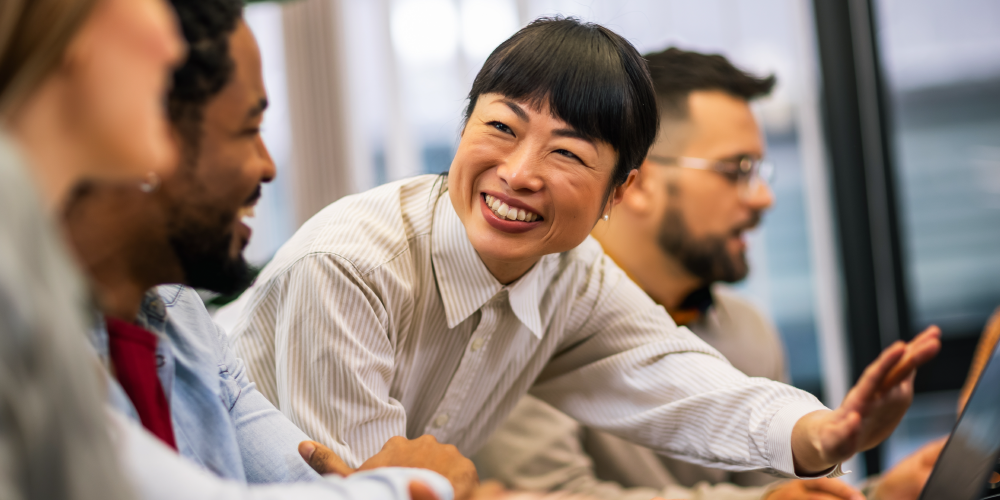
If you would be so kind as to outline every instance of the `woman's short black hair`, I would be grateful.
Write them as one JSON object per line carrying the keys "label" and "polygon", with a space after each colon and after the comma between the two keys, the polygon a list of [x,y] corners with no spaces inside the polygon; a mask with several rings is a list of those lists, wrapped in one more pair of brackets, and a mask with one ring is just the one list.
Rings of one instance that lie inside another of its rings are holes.
{"label": "woman's short black hair", "polygon": [[553,113],[587,138],[607,142],[617,152],[617,162],[611,180],[613,186],[623,184],[631,170],[639,167],[656,137],[658,126],[658,113],[652,83],[645,60],[628,41],[605,27],[571,18],[538,18],[496,48],[486,61],[474,80],[465,114],[465,122],[469,120],[480,95],[497,93],[514,100],[526,100],[540,107],[546,100]]}
{"label": "woman's short black hair", "polygon": [[187,60],[174,72],[172,84],[168,97],[168,111],[171,122],[183,137],[188,155],[197,153],[204,107],[212,97],[221,92],[232,76],[234,64],[229,52],[228,38],[235,30],[243,12],[243,0],[169,0],[178,16],[180,26],[188,45]]}

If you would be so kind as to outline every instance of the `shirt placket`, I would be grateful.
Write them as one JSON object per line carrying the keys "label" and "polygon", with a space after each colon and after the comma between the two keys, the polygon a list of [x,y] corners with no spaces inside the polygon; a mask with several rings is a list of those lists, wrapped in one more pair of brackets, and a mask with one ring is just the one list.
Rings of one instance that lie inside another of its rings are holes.
{"label": "shirt placket", "polygon": [[157,374],[165,393],[168,403],[172,401],[172,392],[176,367],[176,361],[173,353],[172,344],[164,331],[166,327],[166,306],[157,295],[144,302],[144,313],[138,319],[139,324],[157,337],[157,343],[155,353],[155,358]]}
{"label": "shirt placket", "polygon": [[[449,385],[430,422],[425,428],[425,434],[431,434],[440,442],[450,442],[451,430],[466,428],[470,408],[476,408],[486,398],[487,394],[475,394],[470,390],[475,382],[477,386],[484,387],[483,378],[493,376],[481,368],[488,358],[490,339],[496,331],[502,319],[503,307],[507,299],[507,289],[502,289],[480,309],[481,319],[468,341],[461,361]],[[494,384],[485,384],[487,388]]]}
{"label": "shirt placket", "polygon": [[168,403],[172,400],[174,376],[176,372],[176,361],[173,354],[172,347],[168,339],[162,336],[158,336],[155,358],[158,377],[164,390]]}

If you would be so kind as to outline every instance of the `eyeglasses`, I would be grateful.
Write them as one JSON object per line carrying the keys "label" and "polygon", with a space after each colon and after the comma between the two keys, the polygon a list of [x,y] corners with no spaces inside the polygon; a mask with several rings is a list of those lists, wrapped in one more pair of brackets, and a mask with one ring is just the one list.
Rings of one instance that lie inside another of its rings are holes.
{"label": "eyeglasses", "polygon": [[761,185],[770,185],[774,179],[774,167],[772,163],[763,159],[744,156],[738,159],[722,160],[713,160],[689,157],[667,157],[648,154],[647,159],[654,163],[664,166],[673,166],[715,172],[723,176],[740,189],[740,196],[745,199],[757,191]]}

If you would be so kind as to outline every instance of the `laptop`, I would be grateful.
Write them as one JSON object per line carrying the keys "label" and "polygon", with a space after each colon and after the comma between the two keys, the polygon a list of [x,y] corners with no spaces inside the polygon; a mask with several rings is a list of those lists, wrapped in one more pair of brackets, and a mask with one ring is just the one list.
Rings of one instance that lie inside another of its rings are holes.
{"label": "laptop", "polygon": [[1000,499],[1000,469],[997,462],[1000,455],[1000,358],[1000,344],[999,342],[981,375],[938,460],[920,496],[920,500],[971,500]]}

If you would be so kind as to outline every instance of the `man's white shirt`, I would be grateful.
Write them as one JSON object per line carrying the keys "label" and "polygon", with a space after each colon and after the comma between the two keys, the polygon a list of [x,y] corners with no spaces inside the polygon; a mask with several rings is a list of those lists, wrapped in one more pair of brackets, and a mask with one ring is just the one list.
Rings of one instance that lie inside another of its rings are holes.
{"label": "man's white shirt", "polygon": [[246,308],[234,331],[234,342],[263,394],[307,433],[328,446],[353,467],[378,452],[390,437],[430,434],[468,455],[474,454],[527,391],[589,426],[605,430],[664,454],[701,464],[736,470],[761,469],[794,476],[790,431],[802,415],[826,408],[810,394],[777,382],[748,377],[731,366],[717,351],[675,322],[604,254],[599,244],[590,237],[574,250],[545,256],[516,282],[503,286],[490,274],[471,245],[439,176],[423,176],[386,185],[336,202],[309,220],[277,254],[250,290]]}

